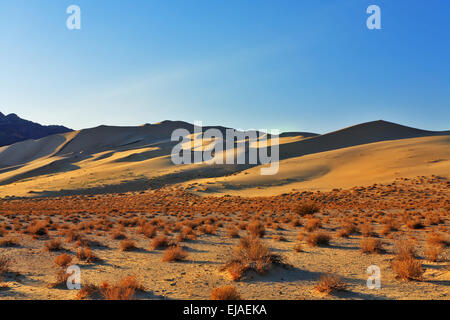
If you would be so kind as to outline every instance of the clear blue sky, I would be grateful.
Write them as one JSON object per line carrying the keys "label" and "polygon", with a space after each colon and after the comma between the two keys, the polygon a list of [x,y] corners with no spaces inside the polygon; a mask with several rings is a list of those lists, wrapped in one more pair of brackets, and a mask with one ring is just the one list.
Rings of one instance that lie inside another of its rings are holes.
{"label": "clear blue sky", "polygon": [[[450,0],[304,0],[191,0],[126,1],[109,0],[0,0],[0,112],[11,113],[45,124],[61,124],[77,129],[101,125],[136,125],[168,119],[189,121],[202,120],[205,125],[222,125],[245,129],[273,128],[323,133],[361,122],[383,119],[425,129],[450,130]],[[366,8],[371,4],[380,5],[382,15],[382,30],[371,31],[366,28]],[[71,31],[66,28],[66,9],[71,3],[81,7],[82,30]]]}

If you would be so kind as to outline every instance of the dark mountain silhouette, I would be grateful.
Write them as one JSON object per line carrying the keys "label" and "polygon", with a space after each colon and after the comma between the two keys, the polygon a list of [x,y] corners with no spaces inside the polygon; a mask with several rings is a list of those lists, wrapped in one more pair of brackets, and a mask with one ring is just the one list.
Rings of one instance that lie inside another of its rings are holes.
{"label": "dark mountain silhouette", "polygon": [[30,139],[39,139],[49,135],[60,133],[68,132],[73,130],[62,126],[54,125],[44,126],[34,122],[22,119],[13,113],[5,116],[4,114],[0,112],[0,146],[3,146]]}

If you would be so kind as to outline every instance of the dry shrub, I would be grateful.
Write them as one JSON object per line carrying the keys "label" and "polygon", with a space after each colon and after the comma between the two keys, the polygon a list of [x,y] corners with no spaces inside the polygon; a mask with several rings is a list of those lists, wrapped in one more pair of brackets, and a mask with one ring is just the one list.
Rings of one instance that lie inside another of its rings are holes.
{"label": "dry shrub", "polygon": [[309,218],[311,219],[307,219],[307,221],[305,225],[306,230],[309,232],[311,232],[321,227],[321,223],[319,219],[315,218]]}
{"label": "dry shrub", "polygon": [[382,243],[379,239],[371,238],[362,238],[360,242],[360,248],[363,253],[379,253],[383,252],[383,248]]}
{"label": "dry shrub", "polygon": [[116,284],[115,285],[111,285],[105,282],[101,287],[100,291],[105,300],[130,300],[134,298],[136,291],[143,291],[146,289],[141,285],[140,285],[136,278],[132,276],[130,276],[123,279]]}
{"label": "dry shrub", "polygon": [[318,205],[314,202],[307,202],[299,204],[295,210],[295,213],[301,217],[307,215],[312,215],[315,213],[319,212],[320,209]]}
{"label": "dry shrub", "polygon": [[230,228],[227,230],[227,234],[229,238],[239,238],[239,232],[237,228]]}
{"label": "dry shrub", "polygon": [[412,241],[402,240],[396,243],[396,248],[397,252],[395,257],[391,262],[393,269],[396,274],[397,278],[404,280],[421,280],[424,270],[421,265],[420,261],[415,258],[415,250],[411,242]]}
{"label": "dry shrub", "polygon": [[253,221],[247,225],[247,230],[252,237],[257,237],[261,238],[263,237],[265,233],[265,229],[264,224],[259,221]]}
{"label": "dry shrub", "polygon": [[331,275],[327,274],[328,275],[322,275],[316,288],[319,292],[329,294],[336,291],[341,291],[346,290],[347,286],[339,277],[335,275]]}
{"label": "dry shrub", "polygon": [[449,241],[446,239],[444,235],[433,232],[429,234],[426,239],[426,243],[430,245],[440,246],[444,246],[444,247],[449,245]]}
{"label": "dry shrub", "polygon": [[48,232],[47,228],[48,226],[48,222],[46,221],[38,221],[33,224],[28,226],[25,232],[31,235],[32,235],[33,239],[42,238],[44,238],[48,236]]}
{"label": "dry shrub", "polygon": [[69,231],[65,232],[66,240],[67,243],[74,242],[78,240],[80,240],[81,236],[76,232],[72,230],[67,230]]}
{"label": "dry shrub", "polygon": [[427,244],[425,248],[425,255],[427,259],[434,262],[442,260],[446,260],[443,258],[444,250],[444,246],[440,245]]}
{"label": "dry shrub", "polygon": [[145,237],[149,238],[153,238],[156,236],[157,232],[157,228],[154,226],[148,223],[145,223],[145,224],[139,227],[138,232],[139,233],[144,235]]}
{"label": "dry shrub", "polygon": [[6,273],[9,269],[9,268],[11,261],[8,257],[1,255],[0,256],[0,277],[5,271]]}
{"label": "dry shrub", "polygon": [[82,247],[77,249],[77,258],[84,261],[88,263],[92,263],[100,260],[93,252],[89,247]]}
{"label": "dry shrub", "polygon": [[11,238],[7,238],[0,241],[0,247],[15,247],[20,246],[20,243],[18,239],[17,238],[9,237]]}
{"label": "dry shrub", "polygon": [[49,240],[49,241],[45,243],[45,249],[50,252],[53,251],[59,251],[63,249],[61,240],[57,239],[53,239],[55,240]]}
{"label": "dry shrub", "polygon": [[173,246],[168,248],[164,251],[164,255],[162,259],[163,262],[168,262],[181,261],[185,260],[188,256],[188,252],[184,250],[179,246]]}
{"label": "dry shrub", "polygon": [[122,240],[120,243],[120,250],[123,251],[129,251],[137,249],[137,246],[135,241],[131,240]]}
{"label": "dry shrub", "polygon": [[63,288],[67,286],[67,281],[70,276],[69,273],[68,275],[64,269],[59,269],[56,274],[56,278],[55,282],[50,283],[49,286],[49,287],[54,288],[56,287]]}
{"label": "dry shrub", "polygon": [[340,230],[336,232],[336,236],[342,238],[348,238],[350,236],[350,232],[347,231],[349,230],[344,229],[340,229]]}
{"label": "dry shrub", "polygon": [[411,219],[413,220],[408,220],[406,224],[408,228],[413,229],[420,229],[424,227],[424,226],[421,220],[419,219]]}
{"label": "dry shrub", "polygon": [[76,298],[79,300],[82,300],[88,297],[91,297],[97,293],[101,292],[100,291],[100,288],[97,286],[92,284],[88,284],[84,286],[78,291]]}
{"label": "dry shrub", "polygon": [[314,232],[316,233],[309,234],[306,239],[306,242],[311,246],[323,246],[328,245],[331,238],[330,235],[324,232]]}
{"label": "dry shrub", "polygon": [[301,243],[297,243],[296,245],[295,243],[294,250],[296,252],[301,252],[303,251],[303,247]]}
{"label": "dry shrub", "polygon": [[111,234],[111,238],[114,240],[122,240],[127,239],[126,235],[123,233],[119,231],[116,231]]}
{"label": "dry shrub", "polygon": [[370,223],[366,222],[367,223],[362,224],[359,229],[361,233],[364,237],[368,237],[376,235],[374,233],[374,231],[372,225]]}
{"label": "dry shrub", "polygon": [[160,236],[156,238],[154,238],[151,244],[151,247],[153,250],[158,249],[166,248],[170,246],[171,244],[171,242],[169,238],[163,235]]}
{"label": "dry shrub", "polygon": [[226,286],[213,289],[211,292],[210,300],[241,300],[241,298],[237,290],[234,286],[228,285],[230,286]]}
{"label": "dry shrub", "polygon": [[235,248],[233,257],[221,269],[221,271],[228,271],[233,280],[239,280],[247,272],[252,270],[260,274],[263,274],[269,270],[274,265],[283,265],[281,257],[272,253],[268,247],[258,238],[254,237],[246,237],[241,239],[239,246]]}
{"label": "dry shrub", "polygon": [[65,253],[64,253],[60,255],[56,257],[55,256],[54,263],[57,265],[62,267],[66,267],[69,266],[72,261],[72,257],[69,255]]}

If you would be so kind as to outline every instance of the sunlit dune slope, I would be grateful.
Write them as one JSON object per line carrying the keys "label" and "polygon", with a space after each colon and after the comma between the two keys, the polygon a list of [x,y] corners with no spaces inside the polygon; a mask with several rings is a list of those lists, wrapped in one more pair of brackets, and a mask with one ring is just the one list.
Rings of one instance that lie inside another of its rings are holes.
{"label": "sunlit dune slope", "polygon": [[[250,165],[210,165],[206,164],[174,165],[171,159],[171,151],[177,142],[171,141],[171,134],[176,129],[182,128],[194,133],[194,125],[180,121],[165,121],[156,124],[149,124],[137,127],[115,127],[105,126],[49,136],[39,140],[29,140],[0,148],[0,196],[49,196],[67,194],[121,192],[141,190],[169,185],[179,185],[194,192],[212,194],[244,194],[259,195],[283,193],[296,189],[318,189],[323,190],[340,187],[348,187],[392,180],[398,177],[408,177],[433,174],[446,175],[450,172],[450,132],[432,132],[407,127],[384,121],[377,121],[365,123],[322,135],[300,132],[283,133],[279,136],[280,154],[279,173],[271,176],[260,176],[260,166]],[[206,150],[215,144],[223,142],[220,138],[203,141],[198,140],[198,135],[190,134],[197,139],[185,147],[196,151]],[[246,146],[244,152],[248,153],[258,145],[254,143]],[[213,127],[225,134],[226,127]]]}

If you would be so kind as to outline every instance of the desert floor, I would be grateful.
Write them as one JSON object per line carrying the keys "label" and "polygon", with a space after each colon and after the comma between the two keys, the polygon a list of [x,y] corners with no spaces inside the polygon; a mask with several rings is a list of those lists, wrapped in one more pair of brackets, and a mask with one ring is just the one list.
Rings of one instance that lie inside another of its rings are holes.
{"label": "desert floor", "polygon": [[[128,276],[134,276],[142,287],[132,297],[139,299],[209,299],[212,289],[228,285],[234,285],[243,299],[450,299],[450,266],[448,262],[450,196],[450,181],[444,177],[429,176],[410,179],[398,179],[390,183],[321,192],[294,192],[271,197],[205,196],[201,197],[179,188],[171,188],[116,194],[68,196],[51,198],[19,199],[0,199],[0,257],[10,261],[1,274],[0,299],[103,299],[102,293],[81,295],[78,290],[69,290],[62,285],[56,285],[58,271],[65,270],[54,263],[55,257],[65,253],[72,257],[72,262],[81,268],[82,287],[111,285]],[[245,272],[239,280],[231,280],[229,272],[218,270],[232,257],[242,238],[253,231],[254,224],[259,225],[261,241],[283,260],[283,265],[269,266],[262,275],[253,271]],[[391,264],[396,255],[396,244],[404,238],[415,247],[417,259],[425,272],[416,279],[403,280],[398,277]],[[166,248],[152,248],[159,237],[164,237],[189,253],[183,261],[162,262]],[[319,292],[316,287],[323,274],[337,275],[347,284],[345,291]],[[366,287],[366,268],[372,265],[379,266],[381,271],[381,288],[372,290]],[[382,246],[381,252],[363,253],[360,249],[362,239],[379,240]],[[328,244],[316,245],[308,238],[319,232],[332,237]],[[89,247],[98,259],[88,262],[76,252],[83,247]],[[318,207],[318,212],[306,215],[298,208],[312,203]],[[59,239],[62,246],[54,251],[45,250],[50,241]],[[135,248],[122,252],[124,238],[134,241]],[[427,251],[432,247],[439,252],[433,259]],[[434,234],[441,239],[440,243],[430,240]],[[349,225],[353,226],[346,237],[345,231]]]}

